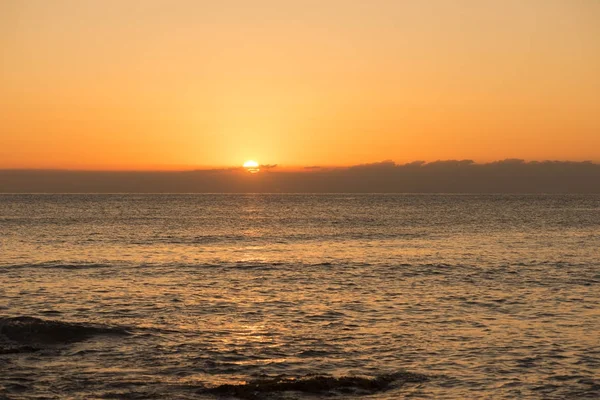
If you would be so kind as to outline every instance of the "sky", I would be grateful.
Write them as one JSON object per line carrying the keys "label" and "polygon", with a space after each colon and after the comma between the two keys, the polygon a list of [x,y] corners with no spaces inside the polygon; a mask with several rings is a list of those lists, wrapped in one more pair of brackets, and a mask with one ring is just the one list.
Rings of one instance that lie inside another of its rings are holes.
{"label": "sky", "polygon": [[235,167],[250,159],[283,167],[348,166],[390,160],[401,162],[469,159],[481,164],[504,159],[600,161],[600,0],[300,0],[296,1],[266,0],[0,0],[0,169],[167,170]]}

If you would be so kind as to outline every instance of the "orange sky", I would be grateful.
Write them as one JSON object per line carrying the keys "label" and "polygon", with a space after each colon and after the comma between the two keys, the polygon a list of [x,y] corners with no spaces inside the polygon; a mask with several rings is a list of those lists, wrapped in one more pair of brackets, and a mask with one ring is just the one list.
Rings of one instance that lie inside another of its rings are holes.
{"label": "orange sky", "polygon": [[482,162],[508,158],[600,161],[600,2],[595,0],[406,0],[223,0],[217,1],[177,0],[0,0],[0,168],[139,169],[169,169],[239,165],[248,159],[285,166],[358,164],[389,159],[398,162],[467,158]]}

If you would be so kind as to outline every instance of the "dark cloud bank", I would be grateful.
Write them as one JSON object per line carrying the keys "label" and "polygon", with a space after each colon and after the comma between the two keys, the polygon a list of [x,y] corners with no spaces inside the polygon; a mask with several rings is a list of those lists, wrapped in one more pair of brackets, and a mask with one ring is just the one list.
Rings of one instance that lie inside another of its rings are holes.
{"label": "dark cloud bank", "polygon": [[281,171],[273,165],[265,166],[261,172],[253,175],[239,169],[174,172],[120,172],[37,170],[0,170],[0,192],[5,193],[234,193],[238,192],[289,193],[341,193],[345,192],[416,193],[600,193],[600,163],[560,161],[526,162],[519,160],[507,160],[483,164],[478,164],[468,160],[460,161],[415,162],[400,165],[390,161],[342,168],[328,168],[310,167],[300,172]]}

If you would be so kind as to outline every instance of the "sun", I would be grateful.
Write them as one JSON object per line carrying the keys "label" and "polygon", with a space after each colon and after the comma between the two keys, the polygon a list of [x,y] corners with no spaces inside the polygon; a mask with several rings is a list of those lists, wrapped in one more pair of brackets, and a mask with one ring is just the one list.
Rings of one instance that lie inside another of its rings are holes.
{"label": "sun", "polygon": [[259,165],[260,164],[255,161],[251,160],[247,160],[249,161],[244,162],[243,166],[248,172],[252,173],[256,173],[260,171]]}
{"label": "sun", "polygon": [[255,161],[251,160],[247,160],[243,165],[244,168],[255,168],[259,167],[259,164]]}

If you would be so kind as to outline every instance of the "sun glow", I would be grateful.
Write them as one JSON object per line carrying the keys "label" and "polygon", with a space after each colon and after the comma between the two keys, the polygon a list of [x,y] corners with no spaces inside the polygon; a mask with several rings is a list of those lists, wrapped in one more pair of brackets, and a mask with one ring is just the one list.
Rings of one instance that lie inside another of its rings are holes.
{"label": "sun glow", "polygon": [[243,165],[243,166],[248,172],[252,173],[256,173],[260,171],[259,166],[259,164],[255,161],[251,160],[247,160]]}
{"label": "sun glow", "polygon": [[255,161],[251,160],[247,160],[243,165],[244,168],[258,168],[259,166],[259,164]]}

